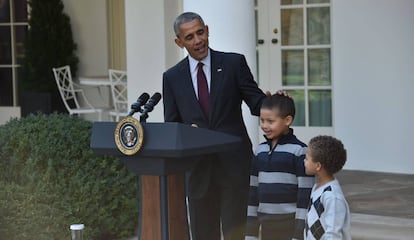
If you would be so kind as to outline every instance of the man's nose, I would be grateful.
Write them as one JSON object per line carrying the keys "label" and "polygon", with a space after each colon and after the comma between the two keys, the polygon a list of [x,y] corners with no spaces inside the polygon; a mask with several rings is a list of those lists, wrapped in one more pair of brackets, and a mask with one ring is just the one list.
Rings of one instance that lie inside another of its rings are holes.
{"label": "man's nose", "polygon": [[202,42],[202,38],[200,36],[196,35],[194,39],[195,39],[195,43],[197,44],[201,42]]}

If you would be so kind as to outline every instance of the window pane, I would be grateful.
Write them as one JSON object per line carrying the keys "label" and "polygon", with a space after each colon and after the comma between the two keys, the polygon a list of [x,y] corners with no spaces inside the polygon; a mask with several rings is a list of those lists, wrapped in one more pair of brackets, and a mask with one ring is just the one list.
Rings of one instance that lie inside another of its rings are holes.
{"label": "window pane", "polygon": [[9,0],[0,0],[0,22],[4,23],[5,22],[10,22],[10,11]]}
{"label": "window pane", "polygon": [[282,32],[281,30],[282,38],[282,45],[303,45],[304,40],[303,23],[303,10],[301,9],[283,9],[281,12],[281,22]]}
{"label": "window pane", "polygon": [[332,126],[332,115],[331,111],[332,107],[331,92],[330,90],[309,90],[309,125],[314,126],[327,127]]}
{"label": "window pane", "polygon": [[15,61],[19,64],[21,64],[23,59],[24,59],[24,42],[27,31],[27,26],[16,26],[15,29]]}
{"label": "window pane", "polygon": [[13,106],[13,99],[12,92],[13,94],[12,76],[12,72],[11,68],[0,68],[0,106]]}
{"label": "window pane", "polygon": [[316,3],[328,3],[331,1],[329,0],[307,0],[307,3],[311,3],[309,4]]}
{"label": "window pane", "polygon": [[305,126],[305,100],[304,91],[302,90],[288,90],[286,91],[294,100],[296,113],[295,114],[294,120],[292,124],[294,126]]}
{"label": "window pane", "polygon": [[14,0],[14,14],[15,22],[27,22],[27,1],[25,0]]}
{"label": "window pane", "polygon": [[8,26],[0,26],[0,64],[10,64],[12,63],[11,58],[11,34],[10,27]]}
{"label": "window pane", "polygon": [[304,51],[302,50],[282,50],[282,85],[287,86],[303,86],[304,84]]}
{"label": "window pane", "polygon": [[303,0],[281,0],[281,5],[287,5],[298,4],[302,4],[303,2]]}
{"label": "window pane", "polygon": [[319,8],[307,8],[307,15],[308,19],[307,23],[308,31],[308,44],[314,45],[317,44],[330,44],[330,7],[321,7]]}
{"label": "window pane", "polygon": [[331,66],[330,49],[308,49],[308,62],[309,86],[331,86],[331,71],[330,73]]}

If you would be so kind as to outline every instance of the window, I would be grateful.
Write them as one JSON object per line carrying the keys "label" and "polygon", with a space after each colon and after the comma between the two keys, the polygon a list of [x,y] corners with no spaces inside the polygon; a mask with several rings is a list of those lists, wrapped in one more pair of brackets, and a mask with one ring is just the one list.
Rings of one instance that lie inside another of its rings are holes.
{"label": "window", "polygon": [[330,1],[328,0],[281,0],[281,30],[282,84],[282,88],[294,97],[296,105],[296,116],[293,126],[318,127],[332,127],[332,92],[331,69],[331,61]]}
{"label": "window", "polygon": [[0,106],[17,106],[17,73],[24,56],[24,41],[28,25],[28,10],[27,0],[0,0]]}

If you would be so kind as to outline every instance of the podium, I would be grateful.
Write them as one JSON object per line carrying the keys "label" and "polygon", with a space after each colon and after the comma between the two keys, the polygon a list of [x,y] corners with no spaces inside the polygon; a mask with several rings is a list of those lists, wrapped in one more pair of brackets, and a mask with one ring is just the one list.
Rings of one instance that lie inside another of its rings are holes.
{"label": "podium", "polygon": [[189,239],[185,198],[185,172],[191,168],[193,164],[200,156],[229,150],[237,146],[241,140],[239,137],[219,132],[178,123],[151,123],[143,122],[142,125],[144,138],[142,148],[134,155],[125,155],[116,147],[114,135],[117,122],[93,122],[91,145],[92,150],[97,154],[118,156],[130,171],[140,175],[140,204],[139,239],[148,240],[184,240]]}

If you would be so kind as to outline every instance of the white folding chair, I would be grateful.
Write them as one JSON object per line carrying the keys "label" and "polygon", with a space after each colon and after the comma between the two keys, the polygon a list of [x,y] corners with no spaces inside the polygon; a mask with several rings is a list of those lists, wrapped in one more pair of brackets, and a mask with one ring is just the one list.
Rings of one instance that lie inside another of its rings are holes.
{"label": "white folding chair", "polygon": [[118,122],[121,117],[125,117],[128,113],[128,109],[127,86],[127,75],[126,71],[117,70],[111,69],[109,69],[109,77],[111,85],[112,100],[114,108],[114,109],[109,111],[109,116],[110,114],[111,118],[117,120]]}
{"label": "white folding chair", "polygon": [[[102,119],[102,115],[103,109],[93,107],[85,96],[84,91],[73,82],[71,73],[70,66],[66,65],[66,66],[56,68],[52,68],[57,85],[64,104],[66,108],[70,115],[90,114],[97,113],[98,115],[98,120],[101,121]],[[83,103],[84,107],[80,105],[80,102]],[[77,86],[78,88],[73,87]]]}

